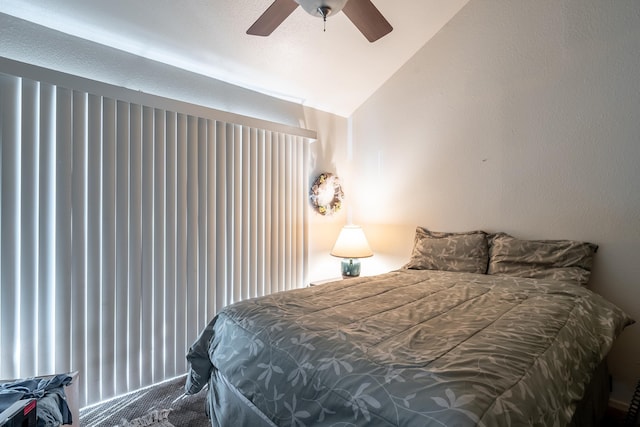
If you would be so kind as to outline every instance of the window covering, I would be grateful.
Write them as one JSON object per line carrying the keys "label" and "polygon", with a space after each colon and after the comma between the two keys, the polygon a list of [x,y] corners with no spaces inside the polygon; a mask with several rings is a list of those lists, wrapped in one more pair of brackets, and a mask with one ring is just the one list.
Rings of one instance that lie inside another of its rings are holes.
{"label": "window covering", "polygon": [[221,307],[236,301],[298,287],[307,281],[307,201],[309,136],[232,122],[229,115],[202,108],[194,109],[192,105],[149,97],[144,103],[89,92],[19,76],[0,74],[0,378],[18,378],[76,370],[80,372],[81,407],[187,372],[185,353],[199,332]]}

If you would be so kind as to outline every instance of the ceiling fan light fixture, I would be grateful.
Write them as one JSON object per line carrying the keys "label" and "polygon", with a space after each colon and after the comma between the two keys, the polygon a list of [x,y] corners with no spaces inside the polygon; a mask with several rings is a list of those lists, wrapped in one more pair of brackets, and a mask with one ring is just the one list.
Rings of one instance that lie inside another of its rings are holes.
{"label": "ceiling fan light fixture", "polygon": [[326,19],[330,15],[334,15],[341,11],[347,2],[347,0],[295,0],[305,11],[313,16],[321,17]]}

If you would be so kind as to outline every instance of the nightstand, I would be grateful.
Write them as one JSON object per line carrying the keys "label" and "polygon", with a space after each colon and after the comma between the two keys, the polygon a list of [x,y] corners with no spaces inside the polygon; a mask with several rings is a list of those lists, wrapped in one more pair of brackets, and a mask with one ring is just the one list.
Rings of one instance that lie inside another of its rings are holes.
{"label": "nightstand", "polygon": [[316,286],[332,282],[337,281],[343,280],[343,278],[341,277],[334,277],[336,278],[332,278],[320,280],[316,280],[312,281],[309,283],[309,287],[314,286]]}

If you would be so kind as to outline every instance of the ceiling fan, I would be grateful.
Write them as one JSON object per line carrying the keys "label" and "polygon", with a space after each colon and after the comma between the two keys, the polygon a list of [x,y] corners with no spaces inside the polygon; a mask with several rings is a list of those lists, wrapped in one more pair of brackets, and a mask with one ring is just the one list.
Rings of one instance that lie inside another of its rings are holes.
{"label": "ceiling fan", "polygon": [[247,31],[248,35],[268,36],[300,5],[305,11],[314,16],[322,17],[325,23],[328,16],[337,14],[341,10],[370,42],[374,42],[392,31],[392,27],[370,0],[275,0]]}

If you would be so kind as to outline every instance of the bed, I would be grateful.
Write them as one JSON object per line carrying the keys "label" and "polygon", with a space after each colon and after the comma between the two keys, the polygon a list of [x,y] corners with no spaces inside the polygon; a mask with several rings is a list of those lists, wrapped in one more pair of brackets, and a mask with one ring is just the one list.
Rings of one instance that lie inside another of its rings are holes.
{"label": "bed", "polygon": [[480,231],[461,233],[437,233],[418,227],[410,261],[401,269],[377,276],[355,278],[275,294],[232,304],[216,315],[190,348],[186,393],[196,393],[208,384],[208,412],[213,426],[357,426],[435,426],[596,425],[607,401],[606,357],[616,337],[633,321],[622,310],[585,287],[596,245],[570,241],[524,241],[502,233],[490,234]]}

